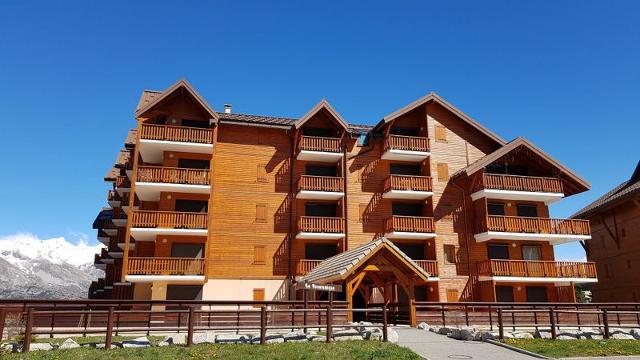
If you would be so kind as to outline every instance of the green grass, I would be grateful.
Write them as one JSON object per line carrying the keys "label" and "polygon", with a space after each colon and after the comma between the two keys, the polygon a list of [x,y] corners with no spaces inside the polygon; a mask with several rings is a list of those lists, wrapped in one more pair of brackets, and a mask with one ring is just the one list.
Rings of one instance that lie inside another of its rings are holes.
{"label": "green grass", "polygon": [[376,341],[344,341],[327,344],[311,342],[305,343],[290,343],[259,345],[198,345],[190,347],[177,346],[130,349],[116,349],[108,351],[88,348],[83,348],[45,352],[34,352],[26,354],[11,354],[3,357],[3,360],[12,360],[23,359],[27,360],[46,359],[67,360],[94,359],[98,360],[111,359],[151,359],[155,360],[174,359],[267,359],[329,359],[333,360],[348,359],[390,359],[417,360],[421,358],[410,350],[394,344]]}
{"label": "green grass", "polygon": [[559,340],[537,339],[509,339],[503,341],[507,344],[545,356],[557,358],[557,357],[600,356],[611,356],[640,355],[640,341],[636,340],[617,340],[613,339],[607,340]]}

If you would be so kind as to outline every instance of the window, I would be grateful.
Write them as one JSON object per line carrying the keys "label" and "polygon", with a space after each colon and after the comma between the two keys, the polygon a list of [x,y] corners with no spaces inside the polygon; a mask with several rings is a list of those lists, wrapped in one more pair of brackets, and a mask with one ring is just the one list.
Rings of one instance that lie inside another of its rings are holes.
{"label": "window", "polygon": [[[265,289],[263,288],[256,288],[254,289],[253,290],[253,301],[264,301],[265,299]],[[254,307],[260,307],[260,305],[254,305]]]}
{"label": "window", "polygon": [[488,203],[487,205],[488,213],[489,215],[493,215],[504,216],[505,214],[505,209],[504,204],[500,203]]}
{"label": "window", "polygon": [[425,260],[425,244],[417,244],[399,243],[395,245],[402,251],[402,252],[408,256],[413,260]]}
{"label": "window", "polygon": [[267,182],[267,176],[266,169],[264,164],[258,164],[257,167],[257,182]]}
{"label": "window", "polygon": [[437,165],[437,169],[438,181],[444,182],[449,180],[449,177],[448,164],[444,163],[438,163]]}
{"label": "window", "polygon": [[410,175],[419,176],[420,174],[420,165],[402,164],[390,164],[390,174],[399,175]]}
{"label": "window", "polygon": [[253,263],[256,265],[264,265],[266,256],[265,255],[265,246],[254,246],[254,259]]}
{"label": "window", "polygon": [[266,223],[267,221],[267,208],[266,204],[257,204],[256,207],[256,222],[262,223]]}
{"label": "window", "polygon": [[337,173],[337,167],[335,166],[328,166],[310,165],[306,165],[305,170],[305,175],[320,176],[335,177]]}
{"label": "window", "polygon": [[537,207],[534,205],[522,204],[518,204],[517,207],[517,216],[526,217],[537,217]]}
{"label": "window", "polygon": [[360,204],[359,205],[359,215],[358,220],[360,223],[364,222],[364,218],[366,213],[367,205],[362,203]]}
{"label": "window", "polygon": [[435,128],[435,140],[438,142],[447,142],[447,136],[446,129],[444,126],[440,125],[436,125]]}
{"label": "window", "polygon": [[181,168],[202,169],[209,169],[210,167],[210,161],[208,160],[192,159],[179,159],[178,162],[178,167]]}
{"label": "window", "polygon": [[496,295],[496,301],[499,302],[514,302],[514,296],[513,287],[511,286],[497,286],[495,287]]}
{"label": "window", "polygon": [[392,202],[392,214],[400,216],[422,216],[423,208],[423,204],[418,202]]}
{"label": "window", "polygon": [[206,213],[208,210],[208,201],[192,200],[182,200],[178,199],[175,203],[175,212],[189,212]]}
{"label": "window", "polygon": [[444,250],[445,262],[448,263],[455,264],[456,262],[456,247],[453,245],[444,245]]}
{"label": "window", "polygon": [[447,302],[456,302],[459,300],[458,291],[457,289],[447,289],[446,293],[447,295]]}
{"label": "window", "polygon": [[541,247],[539,246],[523,245],[522,248],[522,256],[523,260],[537,261],[542,259],[541,252]]}
{"label": "window", "polygon": [[202,285],[168,285],[166,289],[167,290],[166,295],[167,300],[202,300]]}
{"label": "window", "polygon": [[489,259],[502,259],[504,260],[509,259],[509,245],[505,244],[487,244],[487,248],[488,256]]}
{"label": "window", "polygon": [[546,302],[548,301],[547,294],[547,289],[548,288],[544,287],[530,286],[532,287],[527,287],[526,290],[527,302]]}
{"label": "window", "polygon": [[305,245],[305,254],[304,258],[310,260],[323,260],[333,256],[337,254],[337,244],[313,244],[309,243]]}
{"label": "window", "polygon": [[171,249],[171,257],[192,258],[203,258],[204,248],[204,244],[192,243],[173,243]]}

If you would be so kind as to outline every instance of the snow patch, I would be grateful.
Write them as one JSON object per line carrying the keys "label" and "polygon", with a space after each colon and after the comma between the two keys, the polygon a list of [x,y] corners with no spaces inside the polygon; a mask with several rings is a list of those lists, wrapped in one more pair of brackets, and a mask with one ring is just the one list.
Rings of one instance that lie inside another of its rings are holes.
{"label": "snow patch", "polygon": [[59,237],[48,239],[40,239],[35,235],[28,233],[20,233],[12,235],[0,237],[0,257],[17,267],[24,270],[30,269],[33,265],[32,261],[39,259],[45,260],[55,264],[67,264],[77,267],[84,265],[93,263],[94,254],[99,253],[104,245],[88,245],[86,235],[81,236],[77,245],[71,243],[63,237]]}

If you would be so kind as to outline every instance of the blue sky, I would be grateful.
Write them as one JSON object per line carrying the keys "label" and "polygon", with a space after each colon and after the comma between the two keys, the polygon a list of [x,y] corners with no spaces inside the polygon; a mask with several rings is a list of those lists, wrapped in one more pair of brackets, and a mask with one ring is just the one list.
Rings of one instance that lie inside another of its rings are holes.
{"label": "blue sky", "polygon": [[[5,166],[0,181],[3,203],[0,209],[0,237],[26,231],[44,238],[63,236],[76,239],[80,232],[96,237],[90,226],[98,208],[104,205],[107,186],[101,179],[114,160],[128,128],[134,125],[133,110],[142,89],[163,89],[181,77],[186,77],[218,111],[224,103],[232,103],[236,112],[300,117],[321,98],[327,98],[350,123],[374,123],[386,114],[433,90],[508,140],[523,135],[587,179],[593,186],[590,192],[567,199],[552,207],[552,216],[566,216],[629,177],[640,156],[637,143],[640,90],[640,1],[554,1],[518,2],[436,1],[368,2],[324,1],[315,4],[299,1],[243,2],[239,1],[197,2],[127,1],[93,2],[38,2],[5,0],[0,5],[0,105],[3,129],[0,133],[0,148]],[[558,247],[558,256],[567,258],[583,256],[577,244]]]}

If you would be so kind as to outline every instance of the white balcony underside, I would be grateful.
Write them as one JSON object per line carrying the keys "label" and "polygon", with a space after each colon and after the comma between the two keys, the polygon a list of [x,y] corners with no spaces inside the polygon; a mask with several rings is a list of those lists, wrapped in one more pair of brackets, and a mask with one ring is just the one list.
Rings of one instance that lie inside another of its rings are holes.
{"label": "white balcony underside", "polygon": [[113,258],[122,258],[123,256],[123,252],[121,251],[109,251],[108,254],[110,256]]}
{"label": "white balcony underside", "polygon": [[[136,244],[134,243],[130,243],[129,245],[129,249],[130,251],[135,250]],[[124,250],[125,246],[125,243],[118,243],[117,245],[120,249]]]}
{"label": "white balcony underside", "polygon": [[307,199],[328,200],[337,200],[343,197],[345,193],[341,192],[317,191],[302,190],[297,193],[296,198],[301,199]]}
{"label": "white balcony underside", "polygon": [[121,205],[121,201],[115,200],[111,200],[113,201],[108,201],[108,205],[112,208],[113,208],[117,207]]}
{"label": "white balcony underside", "polygon": [[115,262],[114,259],[101,259],[101,262],[105,264],[113,264]]}
{"label": "white balcony underside", "polygon": [[344,238],[345,234],[343,233],[333,233],[313,232],[299,232],[296,237],[298,239],[305,239],[332,240],[336,240]]}
{"label": "white balcony underside", "polygon": [[423,200],[433,196],[433,192],[424,191],[402,190],[391,190],[383,193],[383,198],[394,199],[418,200]]}
{"label": "white balcony underside", "polygon": [[118,187],[117,186],[116,191],[120,196],[122,196],[130,191],[130,188],[128,187]]}
{"label": "white balcony underside", "polygon": [[395,231],[391,232],[385,233],[385,237],[386,237],[390,239],[416,239],[414,240],[428,239],[435,238],[437,234],[433,233],[417,232],[404,232]]}
{"label": "white balcony underside", "polygon": [[390,149],[383,154],[381,158],[384,160],[406,161],[413,162],[420,162],[424,160],[430,156],[430,152],[414,151]]}
{"label": "white balcony underside", "polygon": [[490,280],[498,282],[517,282],[540,283],[558,282],[579,283],[597,283],[599,279],[595,278],[582,278],[560,277],[528,277],[506,276],[480,276],[479,279],[482,280]]}
{"label": "white balcony underside", "polygon": [[112,219],[112,222],[118,227],[125,227],[127,223],[127,219],[123,219],[119,218],[120,219]]}
{"label": "white balcony underside", "polygon": [[161,228],[131,228],[130,232],[132,237],[134,237],[136,241],[155,241],[157,235],[168,235],[191,236],[208,236],[208,229],[183,229]]}
{"label": "white balcony underside", "polygon": [[559,244],[591,239],[591,235],[579,235],[557,234],[529,233],[498,232],[495,231],[489,231],[473,235],[477,242],[484,242],[490,240],[512,240],[516,241],[520,240],[527,241],[545,241],[554,244]]}
{"label": "white balcony underside", "polygon": [[102,270],[106,270],[106,264],[102,263],[103,264],[98,263],[93,265],[97,269]]}
{"label": "white balcony underside", "polygon": [[113,236],[117,235],[117,229],[102,229],[102,230],[106,235]]}
{"label": "white balcony underside", "polygon": [[301,150],[297,156],[297,160],[309,161],[326,162],[335,163],[343,157],[343,153],[333,152],[312,151],[306,150]]}
{"label": "white balcony underside", "polygon": [[139,148],[141,156],[144,162],[149,163],[158,164],[162,163],[164,151],[170,151],[192,153],[213,154],[213,145],[211,144],[183,142],[141,139]]}
{"label": "white balcony underside", "polygon": [[564,197],[564,193],[542,192],[514,191],[509,190],[484,189],[473,193],[472,192],[471,197],[473,201],[482,198],[521,201],[541,201],[548,205],[561,199]]}
{"label": "white balcony underside", "polygon": [[126,275],[125,280],[132,283],[139,283],[159,281],[166,281],[172,283],[204,283],[205,279],[204,275]]}
{"label": "white balcony underside", "polygon": [[110,240],[110,237],[97,237],[98,241],[99,241],[105,245],[109,245],[108,244]]}
{"label": "white balcony underside", "polygon": [[211,185],[194,185],[186,184],[164,183],[136,182],[135,191],[139,199],[143,201],[159,201],[161,191],[162,192],[171,192],[197,194],[210,194],[211,189]]}

